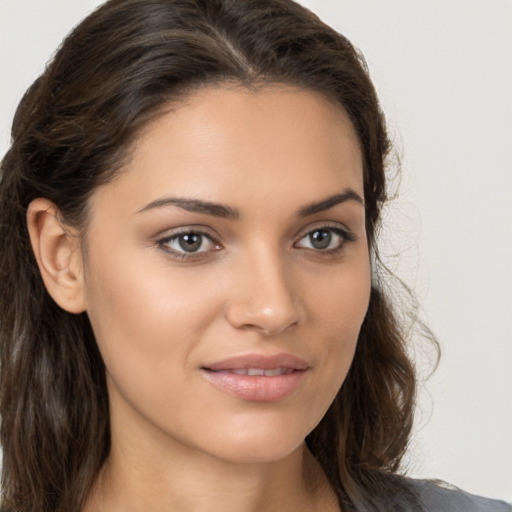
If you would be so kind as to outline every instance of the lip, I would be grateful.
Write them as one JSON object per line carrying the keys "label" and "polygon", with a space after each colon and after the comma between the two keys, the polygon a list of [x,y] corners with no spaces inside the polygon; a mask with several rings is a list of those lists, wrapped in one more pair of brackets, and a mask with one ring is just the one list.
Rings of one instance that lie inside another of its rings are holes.
{"label": "lip", "polygon": [[290,354],[284,353],[271,355],[261,354],[248,354],[229,358],[209,364],[204,365],[203,368],[214,371],[221,371],[254,368],[260,368],[266,370],[277,368],[284,368],[294,370],[305,370],[309,368],[309,364],[304,360]]}
{"label": "lip", "polygon": [[[205,365],[201,369],[203,376],[212,384],[219,389],[235,397],[250,401],[265,402],[275,402],[281,400],[294,393],[300,386],[310,367],[306,361],[290,354],[281,353],[276,355],[250,354],[233,357]],[[263,375],[247,375],[231,372],[252,369],[271,370],[281,368],[285,372],[280,375],[269,376]]]}

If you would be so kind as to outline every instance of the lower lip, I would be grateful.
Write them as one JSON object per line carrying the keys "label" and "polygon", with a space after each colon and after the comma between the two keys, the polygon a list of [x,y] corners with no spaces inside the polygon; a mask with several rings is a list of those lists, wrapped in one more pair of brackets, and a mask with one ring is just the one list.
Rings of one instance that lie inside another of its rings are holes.
{"label": "lower lip", "polygon": [[203,369],[202,372],[207,380],[221,390],[235,397],[250,401],[263,402],[275,402],[283,399],[295,392],[299,387],[306,373],[306,370],[294,370],[292,373],[278,376],[252,376],[212,371]]}

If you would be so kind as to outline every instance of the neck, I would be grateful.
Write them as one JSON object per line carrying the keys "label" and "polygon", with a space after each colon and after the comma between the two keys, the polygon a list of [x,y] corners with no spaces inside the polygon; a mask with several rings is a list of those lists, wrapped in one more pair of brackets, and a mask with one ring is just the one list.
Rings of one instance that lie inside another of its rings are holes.
{"label": "neck", "polygon": [[147,512],[170,512],[177,511],[210,512],[216,510],[227,512],[268,512],[278,510],[284,512],[339,511],[336,499],[323,472],[304,444],[282,460],[262,463],[231,463],[201,454],[173,452],[172,457],[157,457],[141,458],[139,454],[132,454],[114,447],[102,471],[85,512]]}
{"label": "neck", "polygon": [[[180,432],[172,436],[127,407],[127,411],[118,411],[125,402],[117,401],[117,409],[111,408],[111,448],[109,456],[99,475],[83,512],[204,512],[221,511],[235,512],[339,512],[336,498],[320,466],[303,443],[290,452],[280,452],[277,446],[268,446],[268,453],[255,454],[253,449],[244,454],[228,448],[219,447],[216,454],[202,449],[197,445],[190,445]],[[240,443],[241,450],[245,444]]]}

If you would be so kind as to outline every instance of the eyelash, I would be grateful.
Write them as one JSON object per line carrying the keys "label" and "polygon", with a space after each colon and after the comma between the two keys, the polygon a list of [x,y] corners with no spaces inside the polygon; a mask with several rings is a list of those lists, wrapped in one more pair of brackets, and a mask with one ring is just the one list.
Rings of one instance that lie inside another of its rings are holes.
{"label": "eyelash", "polygon": [[[220,242],[210,234],[203,231],[189,228],[176,232],[169,236],[157,240],[157,245],[173,257],[181,261],[186,260],[196,260],[205,257],[206,253],[220,251],[221,246]],[[345,247],[346,243],[355,241],[356,237],[353,233],[338,226],[328,225],[322,225],[309,230],[300,236],[297,242],[293,243],[294,247],[307,251],[312,251],[318,255],[335,256],[341,252]],[[326,232],[331,234],[331,240],[333,234],[340,238],[336,248],[319,249],[312,247],[297,247],[298,243],[317,232]],[[201,247],[206,239],[215,247],[210,250],[190,252],[177,250],[170,247],[169,244],[175,242],[179,243],[180,238],[187,235],[193,235],[201,237]]]}
{"label": "eyelash", "polygon": [[333,234],[340,238],[336,247],[330,249],[302,248],[305,250],[311,250],[319,255],[332,256],[338,255],[345,247],[346,243],[356,241],[356,236],[351,232],[338,226],[328,225],[322,225],[311,229],[310,229],[300,237],[299,241],[294,244],[295,246],[307,237],[311,237],[314,233],[323,232],[330,233],[332,239],[332,234]]}
{"label": "eyelash", "polygon": [[[168,245],[171,243],[177,241],[182,237],[188,235],[194,235],[202,237],[201,245],[203,245],[205,239],[206,239],[215,246],[220,247],[220,242],[210,234],[200,230],[201,229],[191,229],[189,228],[176,232],[157,241],[157,245],[173,257],[179,260],[192,259],[197,259],[202,257],[209,251],[191,252],[181,251],[173,249]],[[215,247],[214,251],[219,250],[219,249]]]}

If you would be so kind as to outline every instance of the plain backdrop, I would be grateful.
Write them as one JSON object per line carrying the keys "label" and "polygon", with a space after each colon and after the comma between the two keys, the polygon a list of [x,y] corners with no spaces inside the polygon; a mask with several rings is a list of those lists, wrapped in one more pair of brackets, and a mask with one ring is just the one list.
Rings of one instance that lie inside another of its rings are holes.
{"label": "plain backdrop", "polygon": [[[443,479],[475,493],[512,500],[512,95],[512,2],[508,0],[431,0],[427,2],[404,0],[301,0],[305,4],[350,39],[364,53],[384,109],[402,169],[401,194],[387,214],[383,245],[390,264],[415,290],[422,306],[422,316],[438,337],[443,351],[440,366],[422,390],[414,438],[408,458],[409,472],[413,476]],[[9,143],[9,127],[16,105],[67,32],[100,1],[87,0],[0,0],[0,154],[4,155]],[[417,352],[422,369],[428,367],[420,338]]]}

